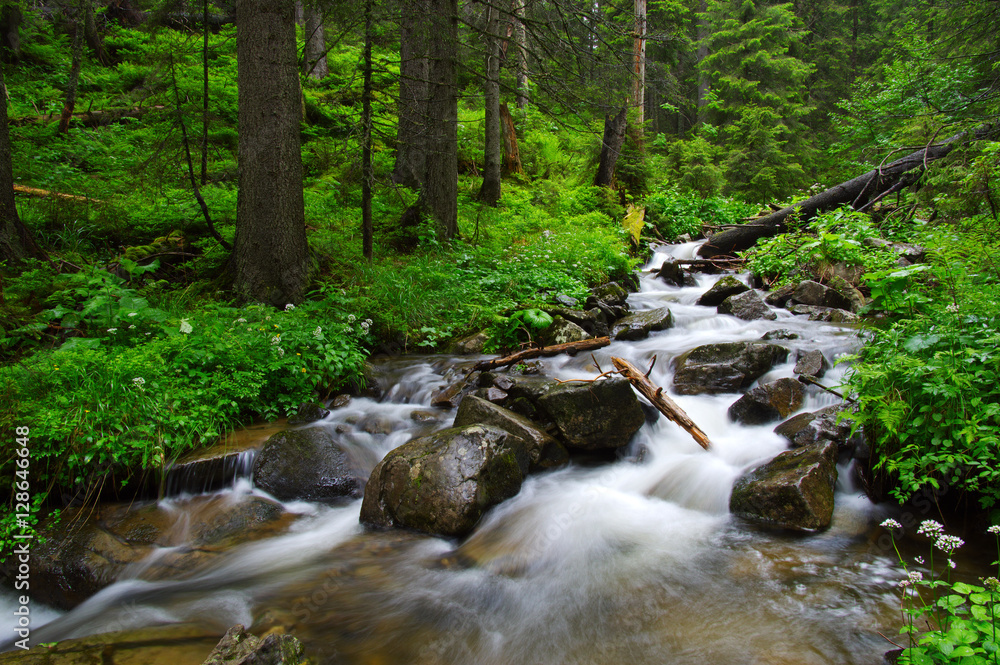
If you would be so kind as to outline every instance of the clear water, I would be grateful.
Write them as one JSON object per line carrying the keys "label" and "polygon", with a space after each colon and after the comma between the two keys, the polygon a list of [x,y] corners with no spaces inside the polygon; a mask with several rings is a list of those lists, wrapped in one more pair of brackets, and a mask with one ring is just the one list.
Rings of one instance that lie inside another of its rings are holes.
{"label": "clear water", "polygon": [[[298,515],[281,535],[233,548],[219,563],[176,580],[143,581],[144,570],[157,566],[154,559],[130,572],[135,579],[121,581],[32,634],[34,643],[160,623],[195,622],[221,631],[238,622],[259,631],[281,624],[301,638],[319,663],[553,664],[814,663],[871,664],[890,646],[876,631],[895,636],[899,624],[895,553],[876,539],[887,509],[871,505],[850,482],[850,471],[843,466],[833,526],[820,535],[773,534],[730,517],[727,508],[732,483],[741,473],[786,448],[771,426],[745,427],[729,422],[726,411],[737,395],[673,396],[714,443],[706,453],[682,430],[664,419],[643,428],[632,445],[643,461],[623,461],[596,468],[574,466],[529,478],[518,495],[490,512],[469,539],[458,542],[403,532],[365,532],[358,524],[360,500],[338,508],[298,502],[285,507]],[[676,288],[644,276],[640,292],[631,296],[633,310],[669,305],[677,326],[639,342],[615,343],[593,355],[602,368],[609,369],[614,354],[645,368],[657,357],[650,379],[670,391],[674,356],[705,343],[757,339],[770,329],[787,328],[802,335],[793,348],[822,349],[830,360],[856,349],[855,331],[848,327],[811,322],[779,310],[777,321],[744,322],[693,303],[719,277],[699,276],[696,287]],[[417,423],[412,413],[430,411],[430,396],[470,364],[470,358],[410,358],[385,362],[393,386],[385,400],[356,399],[316,426],[331,428],[370,468],[388,451],[415,436],[449,425],[454,413],[440,412],[437,424]],[[587,357],[547,359],[550,374],[562,378],[592,378],[598,371]],[[198,521],[197,502],[183,493],[166,501],[180,524]],[[655,268],[669,257],[692,257],[696,245],[665,247],[646,268]],[[245,478],[219,494],[236,503],[257,492]],[[837,400],[818,391],[809,395],[802,410],[814,410]],[[793,355],[761,381],[792,375]],[[380,418],[389,434],[364,432],[366,419]],[[823,381],[835,386],[844,370],[835,366]]]}

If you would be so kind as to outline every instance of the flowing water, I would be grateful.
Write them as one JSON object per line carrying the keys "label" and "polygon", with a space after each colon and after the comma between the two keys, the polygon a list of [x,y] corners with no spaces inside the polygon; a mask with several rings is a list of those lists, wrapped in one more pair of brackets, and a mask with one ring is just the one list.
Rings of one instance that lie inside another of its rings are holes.
{"label": "flowing water", "polygon": [[[833,526],[819,535],[777,534],[753,527],[728,515],[728,497],[735,478],[787,447],[771,426],[745,427],[730,422],[725,412],[737,395],[674,397],[715,444],[705,452],[684,431],[662,418],[642,429],[623,460],[598,467],[573,466],[528,478],[519,494],[492,511],[463,543],[399,531],[367,532],[358,525],[360,500],[337,508],[305,503],[285,504],[297,517],[280,535],[235,547],[221,560],[180,580],[119,582],[32,634],[33,643],[154,624],[194,622],[220,632],[239,622],[260,632],[278,624],[292,629],[318,663],[437,663],[455,665],[526,663],[633,664],[877,663],[889,645],[876,631],[894,635],[899,627],[895,556],[876,526],[889,510],[872,505],[851,483],[851,469],[842,465]],[[647,276],[629,300],[634,310],[669,305],[677,325],[639,342],[617,342],[593,355],[603,369],[611,368],[610,356],[623,356],[644,369],[656,357],[650,380],[670,389],[673,357],[703,343],[759,339],[766,331],[784,328],[799,334],[793,348],[822,349],[830,361],[857,348],[856,332],[848,327],[806,321],[781,310],[776,321],[745,322],[693,303],[719,277],[699,275],[696,287],[676,288]],[[449,424],[455,413],[437,411],[438,422],[427,423],[431,395],[471,364],[469,358],[432,357],[394,359],[383,364],[393,387],[383,400],[356,399],[315,426],[332,428],[370,469],[385,453],[413,437]],[[549,376],[591,379],[597,372],[589,355],[544,360]],[[184,525],[198,520],[196,497],[182,494],[164,501]],[[256,493],[245,477],[214,495],[217,501],[240,502]],[[670,257],[691,258],[696,244],[664,247],[647,267],[654,268]],[[804,411],[836,403],[834,396],[818,391],[808,394]],[[793,354],[761,381],[792,375]],[[824,381],[835,386],[844,370],[835,366]]]}

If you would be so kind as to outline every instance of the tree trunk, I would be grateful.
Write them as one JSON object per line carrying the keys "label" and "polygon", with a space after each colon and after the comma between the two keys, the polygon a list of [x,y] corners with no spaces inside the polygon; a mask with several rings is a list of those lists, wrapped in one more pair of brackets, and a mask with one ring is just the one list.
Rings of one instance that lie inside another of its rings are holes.
{"label": "tree trunk", "polygon": [[[82,63],[82,40],[83,26],[78,14],[74,27],[74,34],[72,46],[71,67],[65,93],[64,104],[56,134],[65,134],[68,130],[70,121],[74,112],[80,72]],[[90,0],[81,0],[79,13],[86,14],[86,6],[90,4]]]}
{"label": "tree trunk", "polygon": [[958,134],[936,145],[929,145],[898,160],[828,189],[810,198],[754,220],[750,223],[714,234],[699,250],[699,255],[706,258],[722,255],[729,255],[753,246],[759,238],[774,236],[785,230],[785,220],[794,212],[800,220],[808,220],[820,213],[849,203],[855,210],[863,210],[877,202],[885,195],[915,182],[922,173],[927,163],[945,156],[964,141],[987,138],[997,133],[997,128],[990,125]]}
{"label": "tree trunk", "polygon": [[709,33],[709,26],[708,21],[704,14],[707,10],[706,0],[700,0],[699,13],[696,21],[697,43],[695,69],[697,73],[696,114],[695,125],[701,124],[705,119],[705,108],[707,101],[708,85],[708,77],[700,63],[710,54],[707,44]]}
{"label": "tree trunk", "polygon": [[19,6],[13,3],[0,4],[0,54],[4,62],[18,62],[21,55],[19,29],[23,19],[23,14]]}
{"label": "tree trunk", "polygon": [[429,97],[426,120],[427,146],[426,163],[421,192],[423,209],[436,221],[440,238],[449,239],[457,236],[457,102],[456,69],[458,34],[458,0],[430,0],[429,22],[432,28],[428,42],[429,76]]}
{"label": "tree trunk", "polygon": [[236,0],[239,163],[236,236],[233,257],[234,289],[242,300],[263,302],[279,307],[300,301],[307,282],[307,246],[305,230],[300,141],[300,99],[294,17],[295,0]]}
{"label": "tree trunk", "polygon": [[526,27],[524,22],[525,0],[513,0],[513,31],[516,54],[516,105],[520,110],[524,110],[528,101],[528,59]]}
{"label": "tree trunk", "polygon": [[303,24],[305,41],[303,51],[303,56],[304,73],[314,79],[319,80],[326,77],[329,73],[326,55],[325,33],[322,18],[322,12],[311,2],[303,6]]}
{"label": "tree trunk", "polygon": [[83,4],[84,10],[84,36],[96,60],[103,66],[109,66],[113,64],[112,59],[108,56],[103,44],[103,39],[97,29],[94,13],[92,0],[85,0]]}
{"label": "tree trunk", "polygon": [[597,173],[594,181],[594,185],[610,187],[614,180],[615,169],[625,138],[627,122],[626,107],[622,107],[616,116],[606,115],[602,145]]}
{"label": "tree trunk", "polygon": [[48,259],[46,255],[36,243],[20,219],[17,210],[14,195],[12,160],[12,152],[7,117],[7,92],[2,72],[0,70],[0,261],[6,262],[8,267],[19,267],[28,258]]}
{"label": "tree trunk", "polygon": [[485,10],[487,15],[484,39],[485,43],[484,86],[485,117],[484,136],[485,142],[483,180],[477,199],[490,206],[495,206],[500,202],[502,185],[501,181],[502,157],[503,150],[501,128],[500,93],[500,72],[501,46],[499,10],[487,2]]}
{"label": "tree trunk", "polygon": [[635,0],[635,29],[633,51],[633,105],[637,110],[637,136],[641,138],[643,130],[643,125],[645,118],[645,69],[646,39],[646,0]]}
{"label": "tree trunk", "polygon": [[200,181],[202,186],[207,185],[208,141],[210,88],[209,83],[209,0],[203,0],[203,51],[202,55],[203,75],[202,135],[201,140],[201,168]]}
{"label": "tree trunk", "polygon": [[372,22],[373,0],[366,0],[364,8],[365,23],[364,44],[364,60],[362,110],[362,228],[363,256],[370,261],[373,257],[372,187],[374,177],[372,159],[372,109],[371,105],[372,89],[372,51],[373,27]]}
{"label": "tree trunk", "polygon": [[523,169],[519,155],[519,151],[515,127],[508,105],[506,103],[501,105],[500,109],[501,125],[503,132],[504,162],[503,167],[503,175],[509,175],[515,173],[523,173]]}
{"label": "tree trunk", "polygon": [[428,0],[403,0],[401,12],[400,59],[400,72],[396,158],[392,179],[394,183],[413,188],[420,187],[426,167],[426,150],[425,146],[429,77],[429,61],[427,57],[429,6]]}

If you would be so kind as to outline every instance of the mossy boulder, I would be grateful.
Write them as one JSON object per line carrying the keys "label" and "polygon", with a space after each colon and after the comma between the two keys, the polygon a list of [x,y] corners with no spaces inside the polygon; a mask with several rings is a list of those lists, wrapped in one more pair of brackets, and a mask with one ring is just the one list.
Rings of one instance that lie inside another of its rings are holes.
{"label": "mossy boulder", "polygon": [[823,377],[829,365],[821,350],[816,349],[811,351],[805,352],[801,351],[797,353],[796,363],[793,372],[798,375],[802,375],[812,377],[817,379]]}
{"label": "mossy boulder", "polygon": [[816,411],[799,414],[781,423],[773,431],[786,438],[792,447],[804,447],[820,442],[832,442],[838,445],[838,449],[843,450],[853,448],[851,433],[852,426],[850,420],[839,418],[844,407],[840,405],[833,405]]}
{"label": "mossy boulder", "polygon": [[564,447],[555,439],[533,422],[524,416],[473,395],[468,395],[460,405],[454,423],[456,427],[479,424],[495,426],[523,439],[526,443],[531,469],[543,469],[564,465],[568,460],[568,455]]}
{"label": "mossy boulder", "polygon": [[780,420],[801,407],[805,392],[801,382],[790,378],[783,378],[751,389],[730,406],[728,413],[731,420],[747,425],[757,425]]}
{"label": "mossy boulder", "polygon": [[721,278],[699,298],[695,304],[705,306],[718,306],[725,300],[730,297],[750,290],[748,286],[737,278],[730,275]]}
{"label": "mossy boulder", "polygon": [[755,291],[748,290],[728,297],[717,307],[717,311],[722,314],[729,314],[746,321],[761,320],[776,320],[776,316]]}
{"label": "mossy boulder", "polygon": [[519,491],[529,465],[528,447],[523,439],[496,427],[484,425],[448,428],[426,437],[412,440],[388,453],[372,472],[366,487],[360,518],[362,523],[384,527],[399,526],[444,536],[461,536],[470,532],[489,508],[514,495]]}
{"label": "mossy boulder", "polygon": [[810,280],[806,280],[799,283],[796,287],[790,299],[794,302],[800,304],[850,310],[852,301],[837,291],[817,282]]}
{"label": "mossy boulder", "polygon": [[563,316],[556,315],[549,327],[545,330],[544,337],[546,345],[551,345],[575,342],[590,338],[586,330],[577,324],[562,317]]}
{"label": "mossy boulder", "polygon": [[730,499],[730,511],[739,517],[764,526],[807,532],[814,532],[827,528],[832,520],[837,472],[836,468],[837,444],[830,442],[823,442],[781,453],[767,463],[742,476],[736,481]]}
{"label": "mossy boulder", "polygon": [[237,624],[228,630],[202,665],[297,665],[309,663],[303,646],[300,641],[291,635],[274,633],[261,638],[248,634],[243,625]]}
{"label": "mossy boulder", "polygon": [[789,350],[781,346],[762,342],[730,342],[699,346],[679,358],[673,381],[677,393],[691,395],[710,393],[735,392],[748,387],[758,378],[770,370],[775,364],[786,360]]}
{"label": "mossy boulder", "polygon": [[644,339],[653,331],[660,331],[673,327],[674,323],[673,316],[667,307],[637,312],[627,315],[615,322],[612,329],[612,335],[615,340],[628,340],[632,341]]}
{"label": "mossy boulder", "polygon": [[588,383],[572,383],[559,384],[551,388],[539,398],[538,403],[552,419],[567,447],[586,450],[615,449],[626,445],[645,422],[645,417],[636,395],[628,381],[620,376]]}
{"label": "mossy boulder", "polygon": [[284,431],[270,437],[254,461],[253,471],[254,485],[283,501],[302,500],[328,502],[340,500],[346,497],[359,497],[364,484],[363,475],[347,452],[327,429],[320,427],[311,427],[306,429]]}

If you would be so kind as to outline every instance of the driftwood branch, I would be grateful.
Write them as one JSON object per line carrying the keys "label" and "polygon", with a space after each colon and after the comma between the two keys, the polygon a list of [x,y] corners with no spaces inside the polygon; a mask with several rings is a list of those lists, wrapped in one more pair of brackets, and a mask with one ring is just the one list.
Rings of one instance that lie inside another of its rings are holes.
{"label": "driftwood branch", "polygon": [[856,400],[824,385],[811,376],[805,375],[799,375],[798,378],[800,382],[815,386],[823,390],[836,396],[846,402],[854,404]]}
{"label": "driftwood branch", "polygon": [[994,125],[985,125],[973,130],[960,133],[934,145],[929,144],[906,156],[821,192],[814,196],[772,213],[754,219],[751,223],[714,234],[699,250],[699,255],[705,259],[718,255],[729,254],[752,247],[758,239],[773,236],[784,231],[786,220],[794,214],[800,219],[807,220],[822,212],[850,203],[855,208],[863,208],[873,199],[883,193],[893,191],[896,184],[905,179],[911,184],[916,181],[926,168],[929,162],[945,157],[955,148],[967,142],[989,138],[997,133],[998,127]]}
{"label": "driftwood branch", "polygon": [[641,371],[628,361],[618,357],[612,357],[612,362],[619,373],[630,381],[634,388],[644,396],[662,413],[670,420],[686,430],[702,448],[706,450],[710,449],[710,441],[708,437],[672,399],[664,393],[662,387],[655,386]]}
{"label": "driftwood branch", "polygon": [[14,194],[21,194],[29,196],[46,197],[51,197],[65,200],[69,200],[92,203],[102,203],[100,199],[95,199],[85,196],[57,192],[16,184],[13,185]]}
{"label": "driftwood branch", "polygon": [[573,354],[583,351],[592,351],[610,345],[610,337],[601,337],[599,338],[589,339],[544,347],[526,349],[504,357],[481,361],[474,366],[474,371],[483,371],[511,365],[522,361],[539,357],[549,357],[567,353]]}

